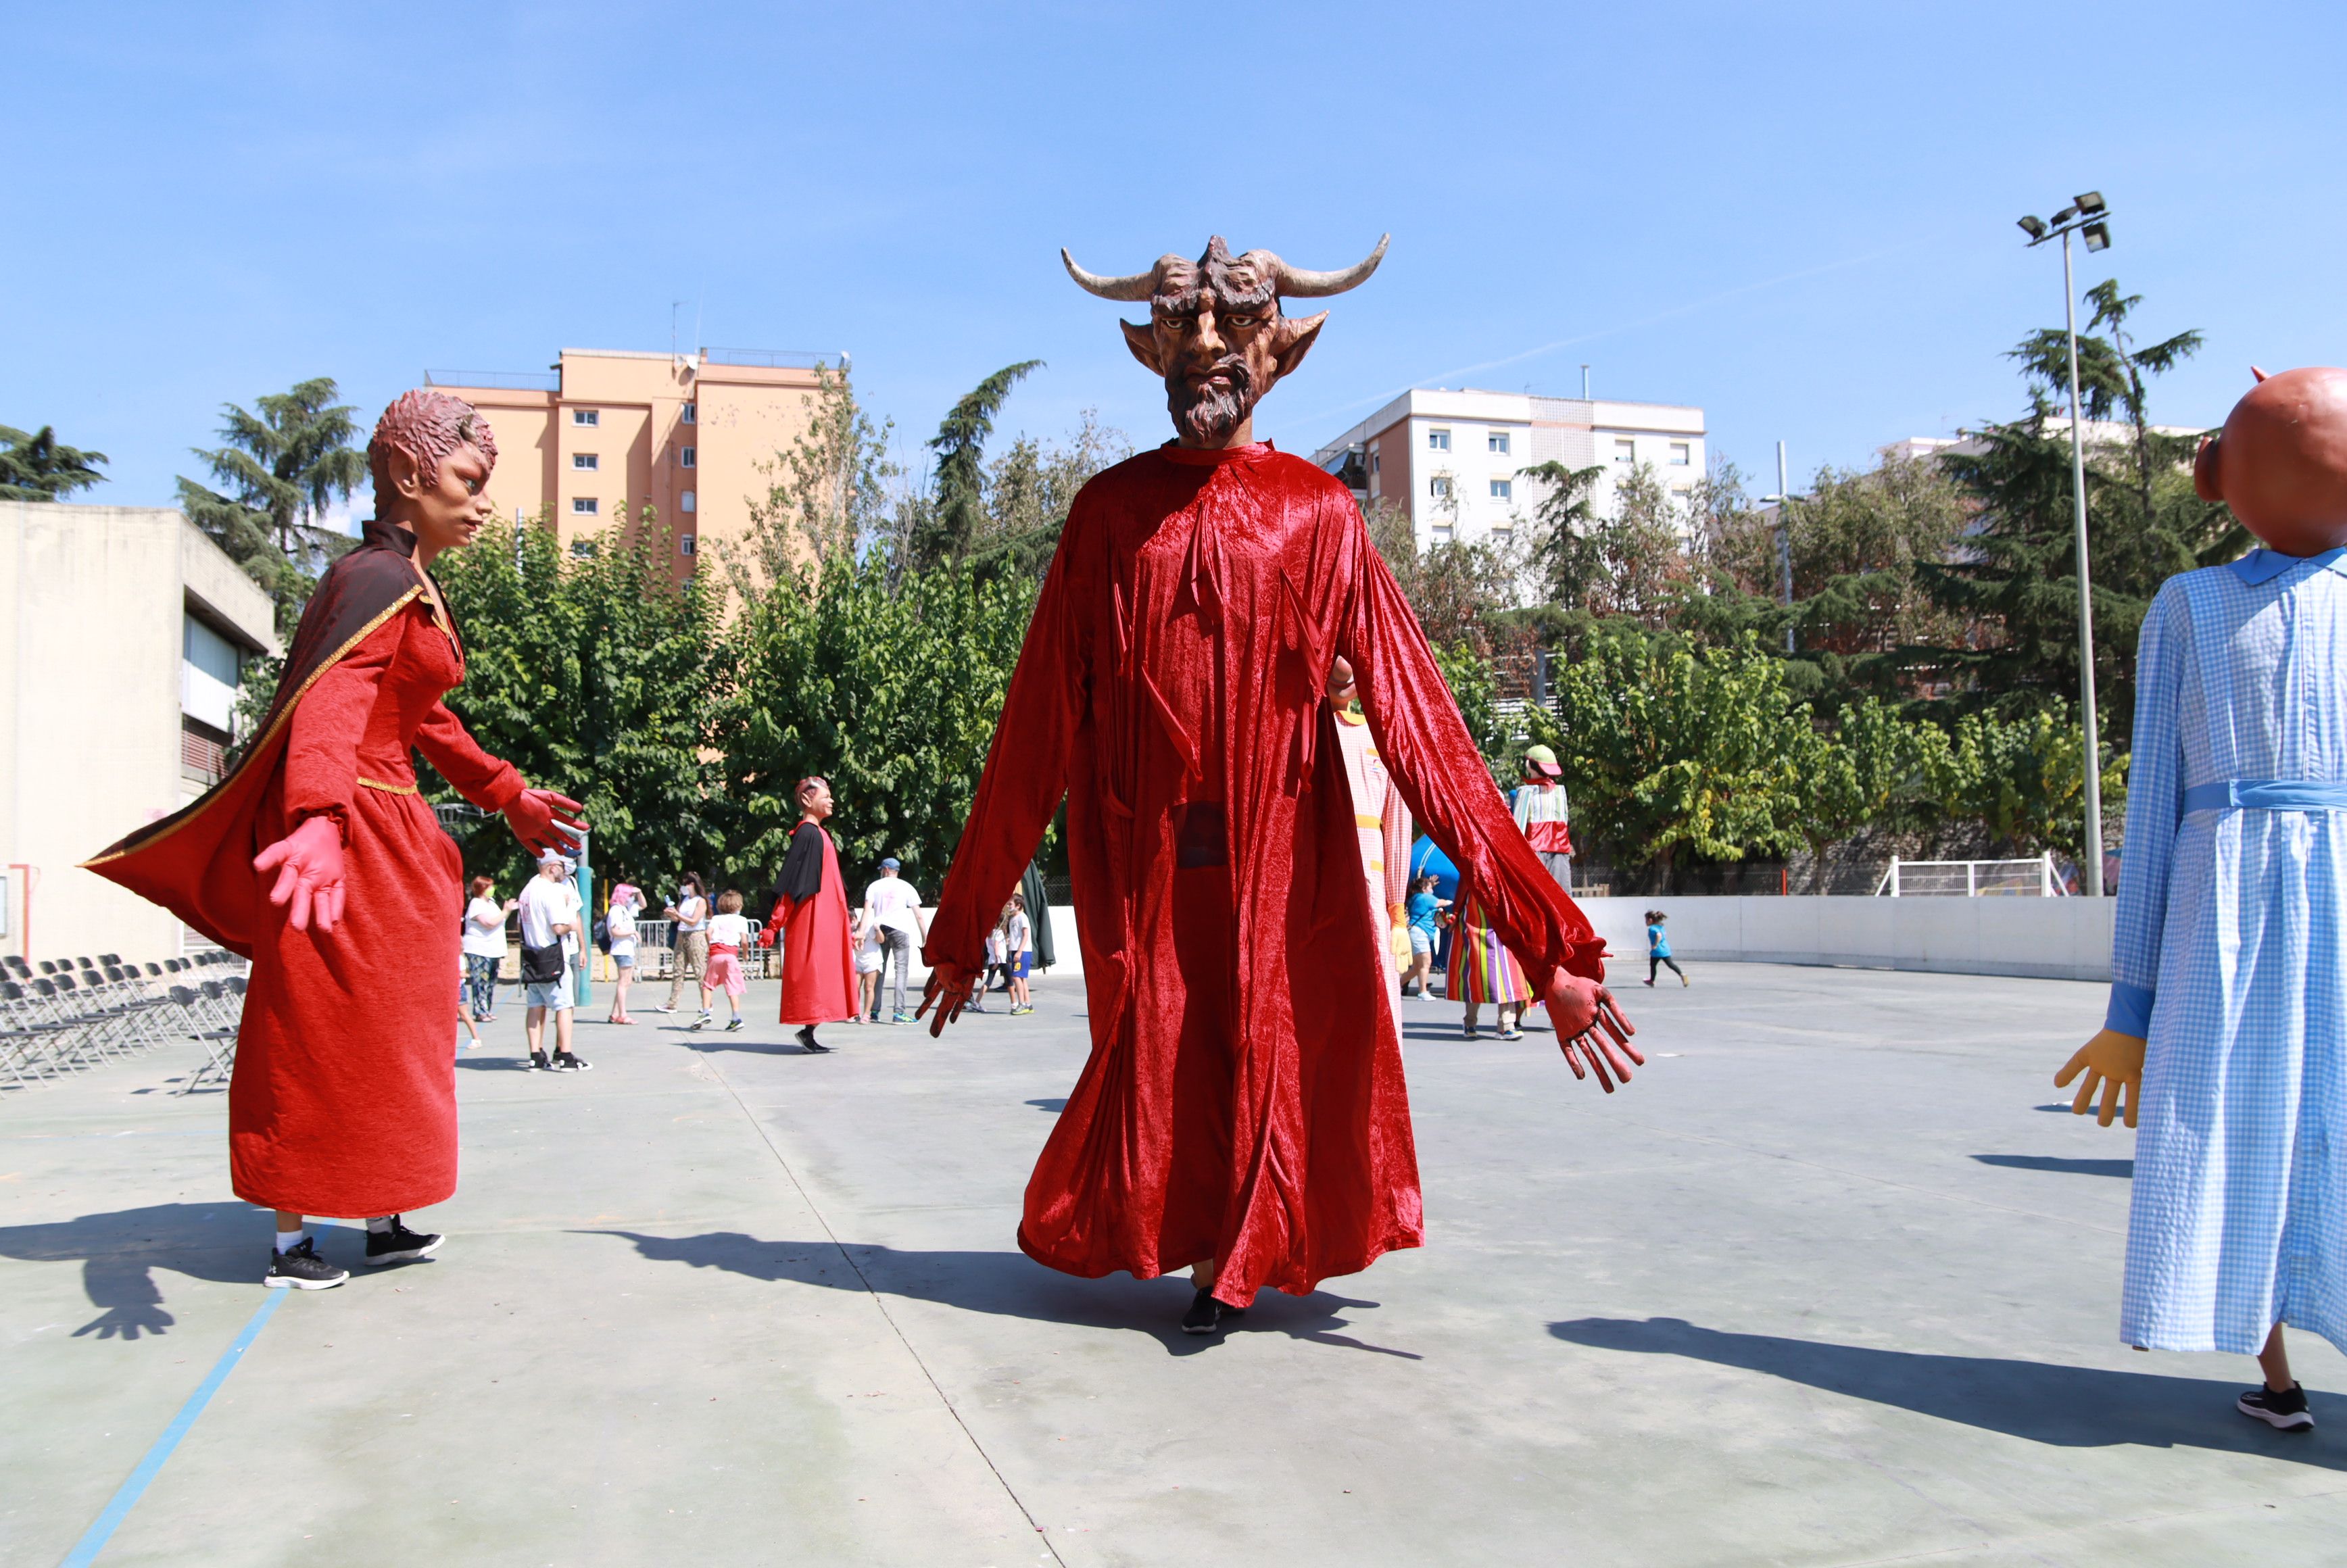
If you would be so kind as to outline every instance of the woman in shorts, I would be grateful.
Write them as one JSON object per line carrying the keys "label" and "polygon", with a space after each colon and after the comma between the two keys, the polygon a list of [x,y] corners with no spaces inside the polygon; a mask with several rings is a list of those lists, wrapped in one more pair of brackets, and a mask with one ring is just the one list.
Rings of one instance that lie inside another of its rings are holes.
{"label": "woman in shorts", "polygon": [[637,1021],[628,1013],[627,1001],[637,963],[638,936],[635,915],[644,903],[643,894],[632,885],[622,883],[613,889],[605,919],[609,951],[615,968],[615,991],[608,1023],[630,1026]]}

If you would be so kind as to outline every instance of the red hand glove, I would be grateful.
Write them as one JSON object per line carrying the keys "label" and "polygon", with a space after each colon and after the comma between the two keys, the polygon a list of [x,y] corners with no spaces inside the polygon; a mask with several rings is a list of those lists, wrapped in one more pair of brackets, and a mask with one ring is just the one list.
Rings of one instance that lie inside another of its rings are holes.
{"label": "red hand glove", "polygon": [[578,815],[582,810],[580,804],[548,789],[528,788],[504,809],[503,815],[523,845],[536,855],[550,848],[567,854],[575,851],[577,838],[589,825]]}
{"label": "red hand glove", "polygon": [[928,1012],[933,1005],[938,1009],[929,1030],[933,1038],[940,1037],[945,1025],[956,1020],[970,998],[979,971],[950,961],[940,961],[933,967],[921,1004],[914,1015],[917,1020]]}
{"label": "red hand glove", "polygon": [[1644,1056],[1628,1041],[1635,1030],[1620,1012],[1611,991],[1601,983],[1557,970],[1551,981],[1544,999],[1563,1052],[1577,1080],[1593,1069],[1605,1092],[1614,1092],[1613,1074],[1625,1083],[1632,1076],[1629,1063],[1646,1064]]}
{"label": "red hand glove", "polygon": [[331,932],[342,916],[344,901],[344,854],[338,825],[332,817],[321,815],[305,819],[284,838],[264,849],[252,862],[256,872],[265,875],[275,868],[280,872],[269,896],[272,906],[291,905],[289,922],[295,930],[307,930],[313,914],[321,934]]}

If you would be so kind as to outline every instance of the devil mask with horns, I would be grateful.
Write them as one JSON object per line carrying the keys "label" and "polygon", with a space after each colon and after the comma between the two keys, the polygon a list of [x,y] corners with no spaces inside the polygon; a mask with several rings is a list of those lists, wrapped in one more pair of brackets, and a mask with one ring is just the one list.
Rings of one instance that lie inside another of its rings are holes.
{"label": "devil mask with horns", "polygon": [[1382,237],[1368,258],[1345,270],[1322,272],[1293,268],[1270,251],[1255,250],[1233,257],[1222,237],[1214,236],[1198,261],[1166,254],[1147,272],[1117,277],[1097,276],[1080,268],[1063,248],[1061,257],[1071,278],[1102,299],[1150,302],[1149,323],[1120,323],[1134,358],[1163,377],[1181,446],[1215,449],[1251,442],[1253,406],[1273,384],[1300,365],[1326,319],[1326,312],[1300,319],[1284,315],[1278,303],[1283,297],[1325,297],[1348,291],[1369,278],[1381,261],[1390,236]]}

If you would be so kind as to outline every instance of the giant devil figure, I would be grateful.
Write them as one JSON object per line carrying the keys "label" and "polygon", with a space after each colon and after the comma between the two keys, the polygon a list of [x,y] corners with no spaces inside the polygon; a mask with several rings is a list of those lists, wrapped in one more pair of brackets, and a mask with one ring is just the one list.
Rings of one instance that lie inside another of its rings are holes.
{"label": "giant devil figure", "polygon": [[1096,296],[1150,303],[1148,324],[1122,326],[1133,354],[1164,381],[1178,439],[1100,474],[1077,497],[1043,587],[927,947],[936,1030],[957,1013],[983,962],[983,939],[1064,794],[1092,1052],[1029,1183],[1019,1241],[1033,1258],[1074,1275],[1153,1276],[1193,1264],[1198,1292],[1184,1327],[1205,1333],[1266,1284],[1298,1295],[1422,1238],[1421,1205],[1399,1050],[1363,883],[1354,807],[1323,686],[1337,655],[1349,661],[1380,755],[1414,815],[1458,863],[1545,1001],[1573,1072],[1594,1071],[1608,1091],[1640,1058],[1603,981],[1602,942],[1511,821],[1412,613],[1341,483],[1253,436],[1254,405],[1306,356],[1326,317],[1283,315],[1281,297],[1335,295],[1367,279],[1386,248],[1342,272],[1305,272],[1260,250],[1234,256],[1217,237],[1196,262],[1169,254],[1146,273],[1107,279],[1066,266]]}
{"label": "giant devil figure", "polygon": [[2258,1353],[2266,1382],[2239,1398],[2241,1413],[2287,1430],[2312,1427],[2303,1392],[2290,1376],[2281,1324],[2299,1325],[2347,1350],[2347,369],[2303,369],[2260,378],[2195,465],[2199,494],[2224,502],[2265,547],[2229,564],[2180,574],[2162,585],[2142,624],[2125,840],[2106,1024],[2056,1076],[2061,1086],[2084,1074],[2074,1106],[2083,1114],[2100,1086],[2105,1126],[2123,1097],[2127,1125],[2137,1127],[2120,1333],[2138,1348]]}
{"label": "giant devil figure", "polygon": [[237,767],[200,800],[123,839],[88,863],[89,868],[172,910],[191,927],[252,961],[227,1104],[231,1188],[241,1199],[278,1211],[279,1242],[265,1283],[307,1289],[341,1284],[346,1273],[318,1256],[302,1226],[307,1214],[369,1219],[368,1262],[403,1262],[430,1253],[441,1238],[405,1230],[398,1214],[447,1199],[457,1184],[457,1132],[452,1045],[457,995],[463,868],[458,852],[417,790],[415,750],[476,806],[501,812],[526,845],[541,851],[570,835],[579,804],[527,784],[510,765],[484,753],[442,700],[465,677],[465,649],[427,568],[441,551],[467,544],[495,512],[484,492],[497,454],[488,425],[467,403],[435,391],[410,391],[387,408],[368,446],[377,508],[360,544],[328,568],[301,616],[272,706]]}

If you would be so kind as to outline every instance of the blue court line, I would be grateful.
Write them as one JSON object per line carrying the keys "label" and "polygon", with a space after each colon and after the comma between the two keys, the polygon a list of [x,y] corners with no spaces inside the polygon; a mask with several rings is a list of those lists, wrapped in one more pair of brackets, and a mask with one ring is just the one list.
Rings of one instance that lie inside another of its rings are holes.
{"label": "blue court line", "polygon": [[265,1325],[292,1291],[281,1288],[266,1290],[266,1297],[220,1358],[111,1499],[107,1507],[64,1560],[61,1568],[87,1568],[101,1553]]}

